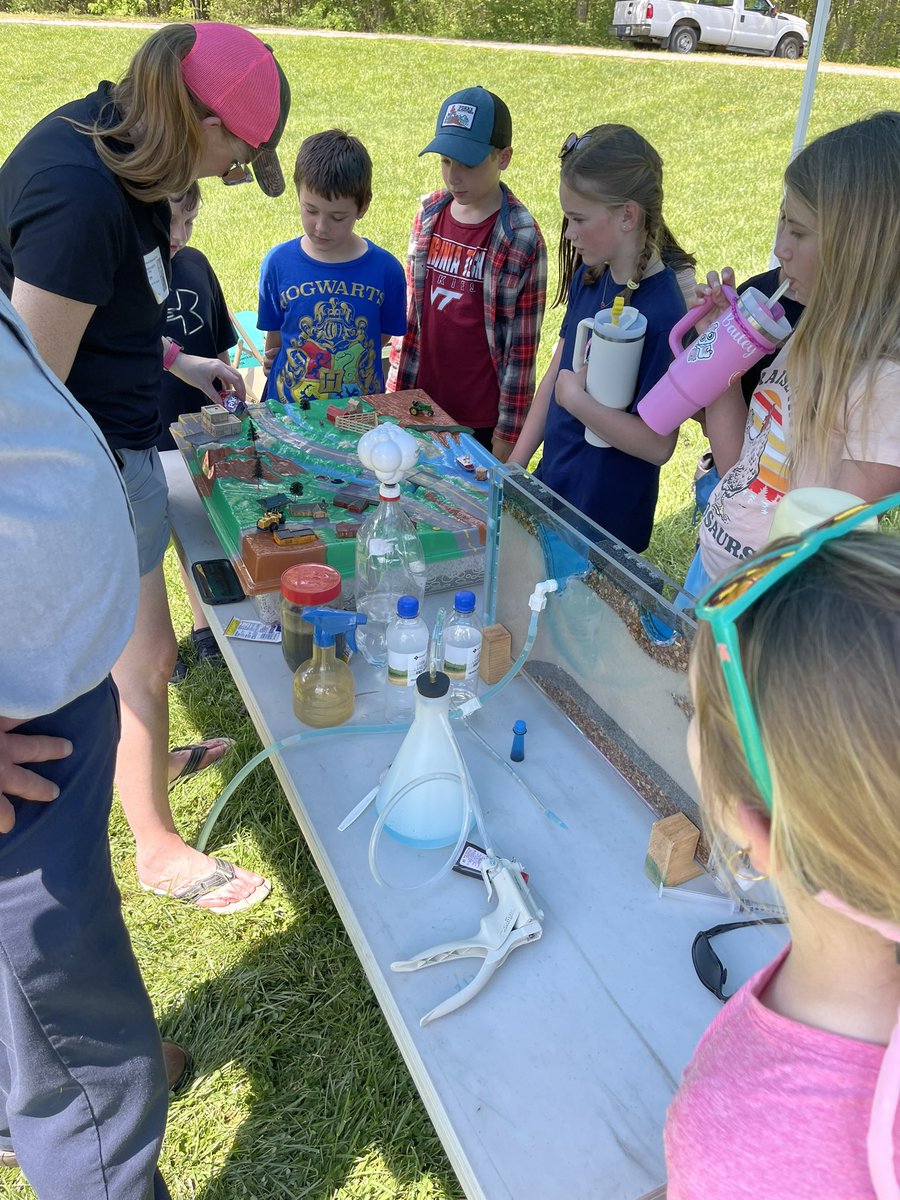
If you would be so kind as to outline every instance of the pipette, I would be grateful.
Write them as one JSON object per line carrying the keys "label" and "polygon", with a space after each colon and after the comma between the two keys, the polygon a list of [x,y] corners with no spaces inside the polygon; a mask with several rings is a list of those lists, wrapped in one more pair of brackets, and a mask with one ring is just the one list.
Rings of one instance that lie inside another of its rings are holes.
{"label": "pipette", "polygon": [[443,670],[443,628],[445,621],[446,609],[442,606],[437,612],[432,632],[429,653],[428,670],[430,678],[433,684],[437,672]]}

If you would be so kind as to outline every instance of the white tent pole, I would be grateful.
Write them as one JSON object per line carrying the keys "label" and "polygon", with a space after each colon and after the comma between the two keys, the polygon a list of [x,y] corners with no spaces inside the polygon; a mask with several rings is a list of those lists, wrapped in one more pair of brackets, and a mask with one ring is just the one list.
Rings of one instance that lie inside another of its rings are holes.
{"label": "white tent pole", "polygon": [[791,159],[802,149],[805,143],[809,120],[817,78],[817,74],[830,12],[831,0],[818,0],[808,52],[807,61],[791,152]]}
{"label": "white tent pole", "polygon": [[[805,144],[821,55],[831,7],[831,0],[818,0],[808,51],[806,66],[790,156],[791,160],[798,154]],[[774,241],[770,260],[770,268],[778,267],[778,261],[774,253]]]}

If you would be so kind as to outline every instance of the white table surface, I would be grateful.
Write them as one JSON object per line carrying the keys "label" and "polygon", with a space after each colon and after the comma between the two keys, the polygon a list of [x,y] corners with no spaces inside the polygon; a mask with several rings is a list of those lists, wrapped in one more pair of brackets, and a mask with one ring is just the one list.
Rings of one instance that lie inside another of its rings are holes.
{"label": "white table surface", "polygon": [[[451,873],[436,884],[412,893],[379,888],[367,868],[367,846],[374,819],[372,808],[343,834],[337,823],[375,783],[399,746],[403,735],[332,736],[286,749],[272,760],[281,784],[462,1186],[472,1200],[639,1200],[664,1182],[662,1130],[666,1108],[699,1036],[721,1006],[698,982],[691,963],[690,946],[696,931],[734,918],[715,900],[662,901],[642,871],[653,814],[588,741],[532,683],[519,677],[471,722],[501,754],[508,756],[514,719],[527,720],[526,759],[515,769],[569,828],[554,825],[466,730],[458,734],[498,853],[522,860],[545,916],[542,940],[515,950],[477,999],[455,1013],[420,1029],[419,1017],[474,977],[482,960],[466,959],[409,974],[392,973],[389,964],[443,941],[473,934],[489,906],[482,883]],[[279,647],[225,639],[221,632],[232,616],[256,619],[251,601],[206,609],[243,699],[264,745],[303,729],[291,712],[291,677]],[[170,490],[170,517],[182,557],[189,562],[222,554],[179,453],[163,454]],[[786,936],[781,927],[761,927],[734,935],[718,947],[735,986],[775,954]],[[384,689],[372,669],[355,656],[359,701],[352,723],[381,722]],[[398,854],[425,877],[436,867],[435,855],[387,844],[385,870]]]}

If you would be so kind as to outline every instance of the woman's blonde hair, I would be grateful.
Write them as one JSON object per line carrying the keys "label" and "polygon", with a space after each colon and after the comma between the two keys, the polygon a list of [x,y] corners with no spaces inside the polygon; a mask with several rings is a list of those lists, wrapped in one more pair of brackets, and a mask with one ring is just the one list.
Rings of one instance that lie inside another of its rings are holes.
{"label": "woman's blonde hair", "polygon": [[[605,124],[592,128],[573,149],[562,154],[561,181],[578,194],[612,207],[634,201],[642,210],[645,236],[643,249],[632,282],[639,284],[654,254],[675,270],[695,266],[695,258],[680,247],[663,219],[662,160],[654,148],[634,128],[616,124]],[[559,246],[559,283],[554,305],[565,304],[571,280],[583,260],[566,237],[567,219],[564,215]],[[603,268],[592,267],[586,273],[585,280],[590,285],[600,277]]]}
{"label": "woman's blonde hair", "polygon": [[192,94],[183,81],[181,64],[196,40],[196,29],[190,24],[173,24],[160,29],[145,41],[134,56],[121,82],[112,88],[111,97],[119,112],[120,120],[110,125],[104,112],[93,127],[77,126],[93,138],[99,159],[121,180],[126,191],[144,202],[151,202],[184,193],[195,179],[202,150],[202,119],[212,114]]}
{"label": "woman's blonde hair", "polygon": [[818,137],[795,158],[785,172],[785,188],[816,215],[818,230],[818,263],[807,308],[789,345],[788,366],[792,397],[792,443],[816,462],[825,461],[831,437],[841,426],[851,384],[860,379],[868,394],[882,361],[900,359],[900,112],[885,111]]}
{"label": "woman's blonde hair", "polygon": [[[759,724],[775,791],[771,815],[773,874],[786,872],[811,894],[827,889],[862,913],[900,924],[900,536],[858,531],[832,541],[764,594],[737,622],[744,672]],[[701,620],[692,653],[693,685],[700,753],[700,782],[705,819],[712,842],[720,841],[724,822],[739,800],[765,814],[767,810],[749,772],[710,626]]]}

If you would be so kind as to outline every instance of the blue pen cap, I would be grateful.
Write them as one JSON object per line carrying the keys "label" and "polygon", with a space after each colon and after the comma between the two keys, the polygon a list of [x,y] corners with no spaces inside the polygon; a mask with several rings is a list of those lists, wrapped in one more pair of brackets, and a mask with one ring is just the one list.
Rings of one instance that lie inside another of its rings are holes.
{"label": "blue pen cap", "polygon": [[475,608],[476,599],[474,593],[466,590],[455,593],[454,606],[456,611],[465,614],[472,613]]}
{"label": "blue pen cap", "polygon": [[413,596],[402,596],[398,599],[397,606],[397,613],[399,617],[406,619],[415,618],[419,612],[419,602],[417,598]]}

